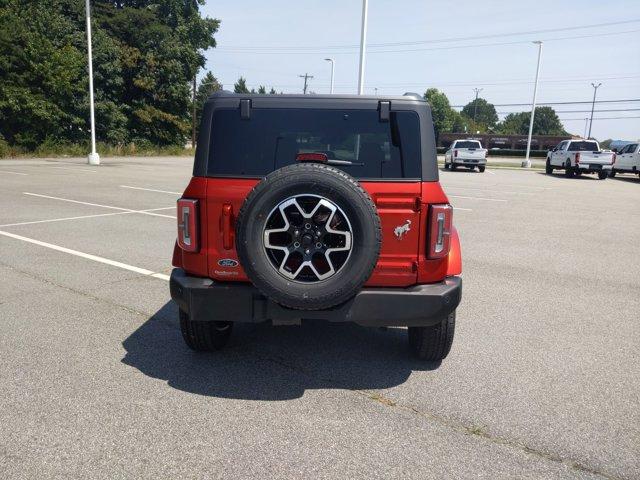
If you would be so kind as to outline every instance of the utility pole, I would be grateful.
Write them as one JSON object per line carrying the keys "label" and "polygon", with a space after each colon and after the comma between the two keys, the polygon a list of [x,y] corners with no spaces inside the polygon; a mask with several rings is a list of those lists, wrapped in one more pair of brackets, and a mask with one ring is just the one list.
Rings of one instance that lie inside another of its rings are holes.
{"label": "utility pole", "polygon": [[333,58],[327,58],[323,59],[331,63],[331,77],[330,90],[330,94],[334,94],[334,72],[335,62]]}
{"label": "utility pole", "polygon": [[583,138],[587,138],[587,128],[589,120],[589,117],[587,117],[584,119],[585,121],[584,133]]}
{"label": "utility pole", "polygon": [[473,89],[475,92],[474,111],[473,118],[474,124],[476,120],[477,106],[478,97],[479,93],[484,89],[482,88],[475,88]]}
{"label": "utility pole", "polygon": [[313,79],[314,77],[306,73],[303,75],[299,75],[300,78],[304,78],[304,81],[303,94],[306,94],[307,90],[308,82],[309,79]]}
{"label": "utility pole", "polygon": [[603,83],[599,83],[596,85],[592,82],[591,85],[594,89],[594,90],[591,113],[590,118],[588,136],[587,138],[591,138],[591,134],[593,117],[595,103],[597,90],[602,84]]}
{"label": "utility pole", "polygon": [[196,93],[197,89],[196,80],[196,74],[194,74],[193,81],[193,89],[192,122],[192,148],[195,148],[196,144]]}
{"label": "utility pole", "polygon": [[95,127],[94,96],[92,58],[91,23],[90,4],[90,0],[86,0],[86,26],[87,32],[88,54],[89,86],[90,108],[91,147],[91,152],[88,156],[88,163],[91,165],[100,165],[100,157],[96,150]]}
{"label": "utility pole", "polygon": [[532,108],[530,118],[530,122],[528,136],[526,154],[526,158],[521,167],[531,168],[530,151],[532,134],[535,112],[538,81],[541,61],[542,41],[535,41],[531,43],[538,44],[538,53],[536,73],[533,96],[532,104]]}
{"label": "utility pole", "polygon": [[367,27],[368,5],[368,0],[363,0],[362,11],[361,37],[360,46],[359,70],[358,85],[358,95],[362,95],[364,88],[364,77],[366,41]]}

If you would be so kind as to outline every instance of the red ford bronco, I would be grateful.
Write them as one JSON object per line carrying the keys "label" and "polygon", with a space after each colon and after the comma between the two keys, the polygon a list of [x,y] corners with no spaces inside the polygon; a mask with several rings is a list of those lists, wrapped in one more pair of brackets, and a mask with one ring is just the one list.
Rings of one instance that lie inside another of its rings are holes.
{"label": "red ford bronco", "polygon": [[453,339],[456,309],[461,299],[461,255],[458,235],[452,224],[452,208],[439,183],[433,124],[429,105],[417,94],[389,97],[302,95],[246,95],[223,92],[212,95],[205,104],[193,170],[193,177],[178,204],[178,237],[173,256],[170,292],[179,307],[180,325],[185,342],[191,349],[207,351],[224,347],[235,322],[271,322],[275,325],[298,324],[303,320],[318,319],[377,327],[408,327],[409,347],[418,358],[437,362],[448,355]]}

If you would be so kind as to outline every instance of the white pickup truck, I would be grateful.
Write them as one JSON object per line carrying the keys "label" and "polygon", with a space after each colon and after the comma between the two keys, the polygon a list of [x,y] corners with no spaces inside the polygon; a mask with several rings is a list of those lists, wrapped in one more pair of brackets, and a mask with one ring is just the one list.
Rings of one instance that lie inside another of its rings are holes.
{"label": "white pickup truck", "polygon": [[547,154],[546,165],[546,174],[552,174],[554,169],[563,169],[567,177],[579,176],[583,173],[597,173],[600,180],[606,179],[616,158],[616,153],[609,151],[602,151],[597,141],[593,140],[579,139],[565,140],[561,142],[552,150]]}
{"label": "white pickup truck", "polygon": [[455,140],[445,153],[445,157],[444,168],[454,170],[459,166],[463,166],[473,171],[477,166],[479,172],[485,172],[487,151],[482,146],[479,140],[466,139],[464,140]]}
{"label": "white pickup truck", "polygon": [[612,178],[618,173],[627,173],[638,174],[640,177],[640,142],[632,143],[625,146],[617,153],[616,160],[610,174]]}

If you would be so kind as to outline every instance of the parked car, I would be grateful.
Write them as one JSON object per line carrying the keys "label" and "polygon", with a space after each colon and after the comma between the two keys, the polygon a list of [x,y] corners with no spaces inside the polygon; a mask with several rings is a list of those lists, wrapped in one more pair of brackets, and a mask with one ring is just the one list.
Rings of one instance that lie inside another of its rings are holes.
{"label": "parked car", "polygon": [[640,143],[632,143],[623,147],[616,156],[616,160],[611,171],[610,176],[613,177],[618,173],[627,173],[638,174],[640,177]]}
{"label": "parked car", "polygon": [[485,172],[486,162],[487,150],[483,148],[479,140],[465,139],[467,140],[455,140],[445,153],[444,169],[456,170],[460,165],[473,170],[477,167],[479,172]]}
{"label": "parked car", "polygon": [[298,324],[303,320],[351,322],[370,327],[407,326],[410,350],[419,358],[436,362],[446,357],[452,345],[457,307],[461,299],[461,253],[457,232],[452,223],[453,210],[439,182],[433,124],[429,105],[418,94],[392,97],[313,95],[251,95],[216,93],[205,103],[191,180],[178,204],[178,237],[174,251],[169,291],[179,308],[180,325],[185,343],[194,350],[217,350],[226,344],[234,323],[270,321],[274,324]]}
{"label": "parked car", "polygon": [[574,140],[565,140],[561,142],[547,154],[546,163],[546,174],[552,174],[555,169],[564,169],[566,177],[578,176],[584,173],[597,173],[600,180],[606,179],[611,169],[616,157],[616,153],[609,151],[602,151],[597,141],[593,140],[579,139]]}

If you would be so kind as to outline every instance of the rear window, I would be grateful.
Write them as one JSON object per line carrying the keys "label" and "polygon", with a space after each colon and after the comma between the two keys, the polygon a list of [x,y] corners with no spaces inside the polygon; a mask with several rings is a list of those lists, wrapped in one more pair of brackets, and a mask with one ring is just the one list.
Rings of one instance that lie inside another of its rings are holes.
{"label": "rear window", "polygon": [[476,141],[460,141],[455,144],[455,148],[482,148],[480,142]]}
{"label": "rear window", "polygon": [[326,154],[331,164],[360,179],[383,179],[420,178],[421,173],[420,130],[418,115],[414,112],[391,112],[390,122],[381,122],[377,110],[289,109],[260,109],[254,108],[249,119],[241,119],[239,109],[215,109],[213,116],[208,174],[212,176],[264,176],[276,169],[295,163],[297,153],[317,152]]}
{"label": "rear window", "polygon": [[597,151],[599,150],[597,142],[585,141],[578,141],[576,142],[571,142],[570,147],[569,145],[568,151]]}

